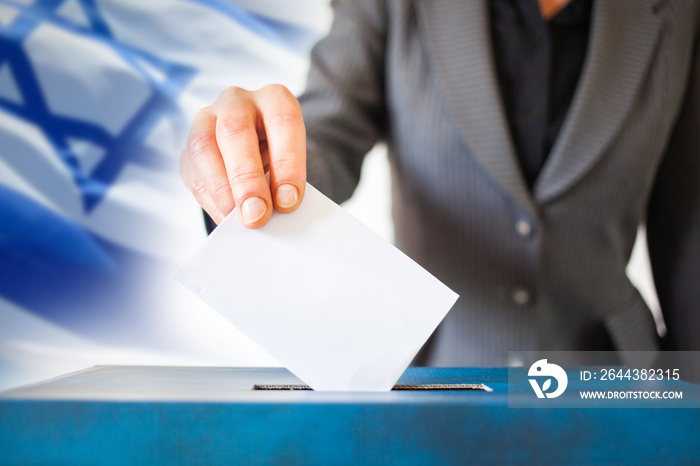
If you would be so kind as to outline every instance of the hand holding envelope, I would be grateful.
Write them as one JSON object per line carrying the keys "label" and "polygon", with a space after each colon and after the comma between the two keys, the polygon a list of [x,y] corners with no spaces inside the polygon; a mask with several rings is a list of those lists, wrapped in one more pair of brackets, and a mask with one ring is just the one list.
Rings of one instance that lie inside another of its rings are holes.
{"label": "hand holding envelope", "polygon": [[273,213],[269,223],[261,229],[253,230],[244,227],[235,211],[222,222],[176,278],[315,390],[389,391],[416,354],[459,297],[428,272],[308,184],[304,200],[294,213],[287,214]]}

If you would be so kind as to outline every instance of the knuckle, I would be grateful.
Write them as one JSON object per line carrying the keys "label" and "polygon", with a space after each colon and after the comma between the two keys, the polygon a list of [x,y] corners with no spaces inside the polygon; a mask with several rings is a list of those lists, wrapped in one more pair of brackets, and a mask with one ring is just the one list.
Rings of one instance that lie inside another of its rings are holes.
{"label": "knuckle", "polygon": [[273,170],[279,173],[280,171],[289,172],[298,170],[300,165],[301,159],[294,153],[286,151],[282,152],[278,151],[273,159],[270,164]]}
{"label": "knuckle", "polygon": [[206,186],[204,184],[200,179],[196,179],[191,185],[190,188],[195,199],[201,204],[204,199],[205,199],[207,192]]}
{"label": "knuckle", "polygon": [[230,138],[242,134],[251,132],[255,132],[254,123],[250,118],[230,116],[226,116],[217,120],[217,131],[221,138]]}
{"label": "knuckle", "polygon": [[229,194],[231,190],[227,180],[223,179],[216,181],[213,185],[213,189],[210,193],[214,199],[221,200],[226,198]]}
{"label": "knuckle", "polygon": [[278,127],[295,128],[299,128],[304,126],[303,119],[300,112],[295,109],[284,109],[274,114],[268,121],[268,126],[273,128]]}
{"label": "knuckle", "polygon": [[262,176],[258,170],[254,167],[242,166],[238,166],[240,167],[235,167],[230,170],[229,178],[232,184],[243,184],[257,179]]}
{"label": "knuckle", "polygon": [[207,106],[202,108],[195,114],[194,121],[196,121],[201,120],[207,118],[211,115],[212,110],[212,106]]}
{"label": "knuckle", "polygon": [[187,150],[191,160],[196,160],[208,156],[206,155],[216,147],[216,140],[213,134],[208,131],[198,131],[190,134],[187,144]]}
{"label": "knuckle", "polygon": [[221,91],[220,98],[225,100],[239,98],[244,96],[250,93],[246,90],[236,86],[231,86]]}
{"label": "knuckle", "polygon": [[290,96],[292,96],[291,92],[284,85],[278,84],[272,83],[274,84],[269,84],[260,89],[260,92],[264,94],[275,95],[284,94]]}

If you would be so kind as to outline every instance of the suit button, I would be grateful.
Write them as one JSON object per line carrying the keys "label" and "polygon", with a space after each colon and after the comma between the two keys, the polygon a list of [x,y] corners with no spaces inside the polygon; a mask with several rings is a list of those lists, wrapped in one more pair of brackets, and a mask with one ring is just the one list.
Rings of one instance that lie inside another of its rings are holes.
{"label": "suit button", "polygon": [[514,228],[518,234],[523,237],[527,237],[531,235],[533,230],[533,226],[532,223],[525,219],[520,219],[515,222]]}
{"label": "suit button", "polygon": [[537,105],[533,105],[527,110],[526,115],[527,120],[531,122],[537,121],[541,118],[542,118],[544,114],[543,109],[541,106]]}
{"label": "suit button", "polygon": [[527,288],[523,286],[516,286],[511,293],[511,299],[514,304],[521,307],[527,306],[532,300],[532,292]]}
{"label": "suit button", "polygon": [[541,32],[536,32],[530,35],[530,40],[531,44],[535,47],[539,47],[544,41],[544,36]]}

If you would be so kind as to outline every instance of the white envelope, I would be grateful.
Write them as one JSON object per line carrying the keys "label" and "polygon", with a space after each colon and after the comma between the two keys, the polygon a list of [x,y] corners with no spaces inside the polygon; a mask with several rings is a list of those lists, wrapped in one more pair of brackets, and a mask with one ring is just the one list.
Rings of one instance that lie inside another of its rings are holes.
{"label": "white envelope", "polygon": [[257,230],[246,229],[240,222],[237,211],[232,212],[212,234],[176,278],[315,390],[341,391],[389,391],[421,347],[457,300],[458,295],[409,258],[307,183],[304,201],[294,213],[282,214],[275,212],[267,226]]}

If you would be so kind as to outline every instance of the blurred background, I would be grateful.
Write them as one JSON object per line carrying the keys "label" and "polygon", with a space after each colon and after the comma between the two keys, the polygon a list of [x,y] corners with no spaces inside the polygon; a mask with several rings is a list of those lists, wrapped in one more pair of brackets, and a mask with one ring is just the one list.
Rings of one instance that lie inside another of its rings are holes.
{"label": "blurred background", "polygon": [[[298,95],[304,88],[310,48],[329,28],[333,16],[327,0],[0,0],[0,390],[100,364],[149,364],[241,366],[266,366],[278,363],[171,278],[206,237],[200,210],[179,178],[177,163],[192,118],[198,109],[213,102],[223,88],[234,85],[254,90],[269,83],[282,83]],[[389,173],[384,149],[377,147],[365,161],[361,186],[344,208],[391,241]],[[638,242],[629,271],[653,309],[657,309],[643,242]]]}

